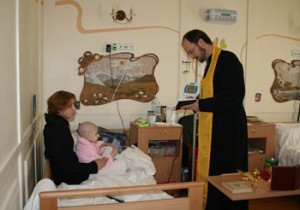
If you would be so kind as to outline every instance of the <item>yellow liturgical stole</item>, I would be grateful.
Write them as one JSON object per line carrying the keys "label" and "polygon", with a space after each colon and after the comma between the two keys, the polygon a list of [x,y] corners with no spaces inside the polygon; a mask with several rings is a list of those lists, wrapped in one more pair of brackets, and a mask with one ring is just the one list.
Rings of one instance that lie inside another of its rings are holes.
{"label": "yellow liturgical stole", "polygon": [[[205,209],[207,198],[208,185],[206,179],[209,173],[210,163],[211,144],[212,140],[213,112],[204,112],[200,110],[198,114],[199,123],[198,128],[198,148],[197,169],[196,180],[201,181],[205,183],[204,188],[204,200],[203,204]],[[214,74],[217,61],[220,54],[221,50],[220,48],[214,46],[213,49],[211,62],[208,70],[206,74],[205,78],[202,79],[200,86],[201,86],[200,91],[201,91],[200,95],[200,99],[210,98],[214,96],[213,81]]]}

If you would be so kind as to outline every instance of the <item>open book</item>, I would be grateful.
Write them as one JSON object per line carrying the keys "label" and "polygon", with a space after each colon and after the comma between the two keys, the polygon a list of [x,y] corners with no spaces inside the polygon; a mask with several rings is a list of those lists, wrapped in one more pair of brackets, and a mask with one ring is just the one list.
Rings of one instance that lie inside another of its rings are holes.
{"label": "open book", "polygon": [[182,106],[194,103],[197,99],[195,98],[181,98],[183,99],[179,99],[176,106],[176,110],[182,109],[181,108]]}

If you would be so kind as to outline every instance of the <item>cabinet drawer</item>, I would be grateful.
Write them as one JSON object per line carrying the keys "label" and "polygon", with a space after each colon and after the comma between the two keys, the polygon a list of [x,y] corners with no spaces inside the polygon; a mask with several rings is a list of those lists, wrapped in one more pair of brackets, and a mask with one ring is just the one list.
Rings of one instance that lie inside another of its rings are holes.
{"label": "cabinet drawer", "polygon": [[273,125],[261,126],[254,125],[250,125],[249,127],[248,125],[248,138],[256,138],[265,137],[269,135],[270,135],[270,133],[274,132],[275,128]]}
{"label": "cabinet drawer", "polygon": [[179,128],[164,128],[154,129],[144,130],[146,133],[148,139],[151,140],[177,140],[181,139],[182,135],[182,131],[181,127],[177,127]]}

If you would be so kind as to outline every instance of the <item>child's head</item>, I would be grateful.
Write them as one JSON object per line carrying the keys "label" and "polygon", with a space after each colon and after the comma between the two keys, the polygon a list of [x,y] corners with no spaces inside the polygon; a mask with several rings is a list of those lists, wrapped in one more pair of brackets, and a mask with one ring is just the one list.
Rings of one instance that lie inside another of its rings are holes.
{"label": "child's head", "polygon": [[91,142],[97,142],[99,137],[98,130],[98,126],[91,122],[82,122],[84,123],[79,123],[78,129],[77,131],[79,136],[80,136],[86,139]]}

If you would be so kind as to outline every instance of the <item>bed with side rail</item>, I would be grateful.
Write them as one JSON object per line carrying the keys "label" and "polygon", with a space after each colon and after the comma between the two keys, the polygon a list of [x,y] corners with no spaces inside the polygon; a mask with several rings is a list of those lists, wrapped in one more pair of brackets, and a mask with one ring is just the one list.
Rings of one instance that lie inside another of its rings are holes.
{"label": "bed with side rail", "polygon": [[[58,209],[69,210],[97,210],[151,210],[155,209],[172,210],[202,210],[202,205],[203,183],[197,182],[184,182],[182,183],[159,184],[157,185],[133,186],[124,187],[89,189],[74,190],[54,191],[42,192],[39,194],[40,200],[40,210],[54,210]],[[183,189],[187,189],[187,194],[185,197],[169,198],[165,198],[153,200],[139,200],[127,202],[116,202],[103,204],[99,203],[95,204],[64,207],[58,207],[58,199],[70,197],[75,197],[98,196],[113,196],[122,194],[143,193],[156,191],[175,190],[180,190]]]}
{"label": "bed with side rail", "polygon": [[[119,176],[92,176],[87,180],[78,185],[70,185],[63,183],[58,186],[48,177],[51,177],[50,164],[46,159],[44,178],[37,183],[32,194],[26,204],[24,210],[102,210],[151,210],[155,209],[172,210],[203,210],[203,182],[184,182],[157,184],[154,177],[155,172],[155,168],[151,158],[136,147],[132,146],[124,150],[122,154],[130,166],[125,175]],[[174,195],[172,192],[182,192]]]}

